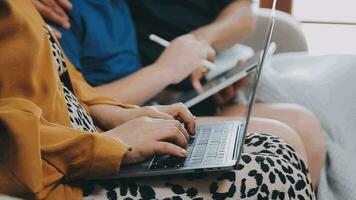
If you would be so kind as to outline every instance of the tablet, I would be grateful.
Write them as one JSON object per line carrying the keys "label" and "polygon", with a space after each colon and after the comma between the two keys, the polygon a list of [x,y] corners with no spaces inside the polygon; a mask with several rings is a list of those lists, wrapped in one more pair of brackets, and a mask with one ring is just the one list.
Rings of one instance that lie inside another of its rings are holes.
{"label": "tablet", "polygon": [[256,68],[258,64],[258,58],[260,54],[261,53],[257,53],[242,66],[240,65],[236,65],[227,71],[206,82],[202,84],[203,88],[202,92],[198,93],[193,89],[186,91],[182,92],[170,91],[165,91],[164,94],[159,95],[155,100],[157,104],[165,105],[169,105],[174,103],[181,102],[185,104],[189,108],[197,104],[213,95],[227,87],[233,84],[247,76],[249,72]]}
{"label": "tablet", "polygon": [[254,50],[250,47],[244,45],[238,44],[237,44],[233,46],[232,47],[222,51],[218,51],[216,57],[216,59],[214,63],[216,67],[212,70],[210,70],[206,76],[206,80],[210,81],[218,76],[234,67],[238,63],[241,61],[245,61],[253,57],[254,53]]}

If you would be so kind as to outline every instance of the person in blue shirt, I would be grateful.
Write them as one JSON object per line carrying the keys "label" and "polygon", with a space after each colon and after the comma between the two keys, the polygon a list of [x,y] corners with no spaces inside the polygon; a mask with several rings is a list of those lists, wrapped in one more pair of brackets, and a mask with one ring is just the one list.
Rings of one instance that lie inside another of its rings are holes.
{"label": "person in blue shirt", "polygon": [[[63,17],[65,12],[56,12],[61,7],[55,8],[50,3],[46,9],[53,9],[53,13],[48,15],[49,11],[37,5],[43,1],[34,0],[40,12],[49,18],[58,15],[58,17],[54,17],[54,21],[61,25],[52,24],[52,26],[61,33],[61,44],[65,52],[76,68],[82,72],[87,82],[96,87],[98,92],[112,97],[121,101],[133,104],[142,104],[156,95],[169,85],[178,83],[190,75],[193,71],[202,69],[203,60],[208,59],[213,59],[215,56],[215,51],[208,45],[196,39],[194,35],[190,34],[184,35],[172,41],[170,45],[155,62],[145,67],[141,66],[137,46],[135,30],[126,1],[122,0],[103,1],[99,0],[71,0],[71,5],[66,7],[71,9],[67,17]],[[64,0],[59,0],[52,3],[66,1]],[[50,0],[42,2],[51,2]]]}
{"label": "person in blue shirt", "polygon": [[[71,0],[71,6],[65,7],[71,9],[66,18],[66,11],[59,11],[63,2],[70,3],[65,0],[33,0],[42,15],[61,25],[54,27],[62,34],[61,43],[68,57],[83,74],[85,78],[91,85],[96,86],[98,92],[112,97],[120,101],[135,104],[143,104],[170,85],[179,83],[190,75],[192,85],[198,92],[201,88],[200,81],[206,71],[202,66],[202,60],[206,59],[215,60],[215,51],[212,47],[225,48],[246,36],[253,28],[253,19],[250,8],[250,2],[243,0],[229,0],[232,2],[213,25],[177,38],[169,38],[173,43],[157,58],[153,62],[145,63],[147,67],[142,67],[138,53],[135,30],[126,1],[122,0],[105,1],[93,0]],[[41,2],[48,6],[38,6]],[[208,33],[215,30],[213,35]],[[69,22],[72,27],[69,29]],[[49,12],[52,8],[53,12]]]}
{"label": "person in blue shirt", "polygon": [[74,6],[70,13],[69,11],[70,22],[72,26],[68,31],[59,26],[55,26],[62,34],[60,42],[68,57],[72,62],[83,74],[86,80],[92,85],[96,86],[106,84],[129,75],[140,69],[141,66],[137,49],[137,45],[135,35],[135,31],[126,2],[121,0],[109,1],[87,0],[73,0],[72,3]]}

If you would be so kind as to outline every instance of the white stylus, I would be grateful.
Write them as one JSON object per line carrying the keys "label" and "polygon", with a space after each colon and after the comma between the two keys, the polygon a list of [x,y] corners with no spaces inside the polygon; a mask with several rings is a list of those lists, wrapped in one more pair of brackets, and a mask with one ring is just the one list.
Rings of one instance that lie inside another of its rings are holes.
{"label": "white stylus", "polygon": [[[149,37],[149,39],[164,47],[168,47],[170,44],[171,43],[154,34],[150,34]],[[209,69],[212,70],[217,67],[215,65],[211,62],[207,60],[204,60],[203,63],[204,66]]]}

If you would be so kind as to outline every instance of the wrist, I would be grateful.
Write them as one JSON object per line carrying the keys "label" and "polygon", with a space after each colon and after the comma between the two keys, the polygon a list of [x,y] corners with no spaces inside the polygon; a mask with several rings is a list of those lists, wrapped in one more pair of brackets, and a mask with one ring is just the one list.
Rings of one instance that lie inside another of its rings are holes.
{"label": "wrist", "polygon": [[123,123],[124,123],[124,119],[123,118],[125,114],[124,111],[126,110],[118,106],[106,105],[93,105],[95,106],[90,106],[90,111],[96,124],[103,130],[109,130],[118,126]]}
{"label": "wrist", "polygon": [[192,32],[193,35],[200,41],[208,44],[214,48],[215,38],[216,38],[215,33],[215,27],[214,29],[213,25],[206,25]]}

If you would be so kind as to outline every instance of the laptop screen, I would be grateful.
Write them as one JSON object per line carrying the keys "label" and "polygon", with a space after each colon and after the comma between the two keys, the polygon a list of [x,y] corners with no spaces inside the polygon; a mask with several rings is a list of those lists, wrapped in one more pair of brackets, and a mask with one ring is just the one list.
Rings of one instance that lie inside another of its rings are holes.
{"label": "laptop screen", "polygon": [[247,85],[249,91],[246,93],[249,93],[248,104],[246,112],[243,120],[243,138],[244,140],[247,133],[247,132],[250,120],[254,102],[255,102],[257,88],[261,73],[262,69],[265,64],[266,60],[273,54],[276,48],[276,47],[275,43],[271,43],[272,34],[274,29],[276,11],[275,13],[276,8],[276,4],[277,0],[273,0],[273,5],[269,20],[268,27],[267,29],[265,42],[263,48],[263,49],[260,53],[261,55],[258,64],[257,68],[253,68],[254,72],[250,73],[248,77],[252,77],[252,81],[251,83]]}

